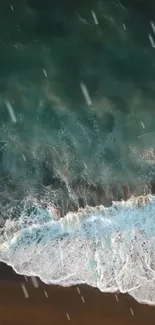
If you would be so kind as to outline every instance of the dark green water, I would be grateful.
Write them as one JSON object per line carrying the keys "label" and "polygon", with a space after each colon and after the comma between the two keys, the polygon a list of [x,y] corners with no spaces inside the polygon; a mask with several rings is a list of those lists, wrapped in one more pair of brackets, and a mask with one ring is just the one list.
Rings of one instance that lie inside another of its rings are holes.
{"label": "dark green water", "polygon": [[[73,202],[78,202],[83,207],[84,188],[91,188],[93,199],[88,200],[89,205],[103,202],[94,200],[96,187],[100,197],[103,196],[104,188],[111,184],[120,185],[128,183],[133,185],[142,180],[148,181],[154,177],[155,121],[155,50],[151,45],[148,34],[155,39],[155,35],[151,24],[154,20],[155,5],[151,2],[139,1],[72,1],[22,1],[6,1],[1,5],[0,16],[0,135],[1,139],[0,152],[0,199],[2,204],[29,195],[45,197],[54,202],[57,206],[61,205],[64,195]],[[81,88],[81,83],[87,87],[91,100],[91,106],[87,103]],[[94,20],[92,10],[96,15],[98,23]],[[9,104],[14,113],[8,109]]]}

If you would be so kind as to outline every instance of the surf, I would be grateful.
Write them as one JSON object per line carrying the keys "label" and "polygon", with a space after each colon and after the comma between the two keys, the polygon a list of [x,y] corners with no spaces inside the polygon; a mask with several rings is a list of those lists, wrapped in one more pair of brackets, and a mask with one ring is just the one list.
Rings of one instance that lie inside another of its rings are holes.
{"label": "surf", "polygon": [[108,208],[102,205],[94,207],[86,207],[75,212],[68,212],[64,218],[57,218],[57,209],[49,204],[44,208],[35,200],[30,198],[19,204],[20,208],[20,217],[5,220],[1,229],[0,256],[0,260],[11,266],[17,273],[29,276],[37,276],[44,282],[48,284],[54,284],[64,286],[69,286],[79,284],[87,284],[98,289],[103,292],[117,292],[128,293],[140,302],[155,305],[155,297],[154,293],[155,279],[155,255],[154,251],[155,241],[154,227],[155,221],[155,197],[152,195],[137,197],[132,197],[126,201],[114,202]]}

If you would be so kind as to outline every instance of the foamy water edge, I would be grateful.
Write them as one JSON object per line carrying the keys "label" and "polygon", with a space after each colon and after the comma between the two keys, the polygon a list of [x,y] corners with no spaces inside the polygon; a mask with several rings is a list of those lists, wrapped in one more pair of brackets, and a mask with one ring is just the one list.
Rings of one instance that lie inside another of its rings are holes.
{"label": "foamy water edge", "polygon": [[55,284],[65,286],[80,284],[88,284],[89,286],[96,287],[103,292],[114,292],[119,291],[123,293],[128,293],[140,302],[155,305],[155,254],[154,250],[155,244],[155,196],[149,195],[145,197],[131,198],[127,201],[115,202],[109,207],[100,206],[93,208],[88,207],[81,209],[76,213],[69,213],[63,218],[56,220],[56,210],[49,205],[45,210],[35,202],[35,210],[31,214],[27,215],[26,208],[22,208],[21,215],[18,220],[12,220],[8,218],[1,229],[0,244],[0,260],[11,266],[17,273],[29,276],[38,276],[44,282],[48,284]]}

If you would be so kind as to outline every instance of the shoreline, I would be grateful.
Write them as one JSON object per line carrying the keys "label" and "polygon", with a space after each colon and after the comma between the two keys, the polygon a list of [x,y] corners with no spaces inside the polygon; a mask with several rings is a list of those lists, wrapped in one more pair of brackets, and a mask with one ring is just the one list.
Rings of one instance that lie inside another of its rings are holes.
{"label": "shoreline", "polygon": [[[39,280],[38,283],[39,287],[34,287],[30,277],[28,281],[22,276],[15,274],[12,268],[0,262],[0,288],[1,292],[0,299],[0,321],[1,325],[8,325],[12,324],[17,325],[38,324],[36,325],[60,324],[67,325],[69,320],[72,324],[82,325],[86,324],[93,325],[98,325],[102,324],[109,325],[128,325],[132,324],[139,325],[143,325],[149,322],[149,325],[154,325],[155,313],[155,308],[144,304],[137,303],[130,295],[101,293],[98,289],[84,285],[69,287],[63,287],[50,285],[46,285]],[[22,285],[24,285],[28,294],[27,299],[24,295]]]}

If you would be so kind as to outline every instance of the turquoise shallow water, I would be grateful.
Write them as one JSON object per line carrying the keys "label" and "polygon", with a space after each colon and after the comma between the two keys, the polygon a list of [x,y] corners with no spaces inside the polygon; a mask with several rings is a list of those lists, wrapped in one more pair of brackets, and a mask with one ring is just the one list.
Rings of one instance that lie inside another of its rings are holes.
{"label": "turquoise shallow water", "polygon": [[[134,187],[136,182],[145,179],[149,180],[154,174],[154,74],[154,50],[151,45],[148,34],[154,37],[153,30],[152,4],[147,5],[129,2],[124,3],[115,1],[70,2],[62,3],[46,2],[39,5],[36,1],[20,2],[15,1],[11,4],[5,3],[1,8],[0,55],[0,110],[1,114],[0,125],[1,148],[0,162],[1,188],[6,187],[5,195],[1,193],[1,201],[4,205],[11,199],[23,198],[27,193],[44,192],[44,187],[51,186],[55,189],[61,189],[70,197],[68,187],[75,188],[75,184],[87,184],[104,187],[111,183],[118,184],[131,183]],[[53,198],[58,206],[58,199]]]}

